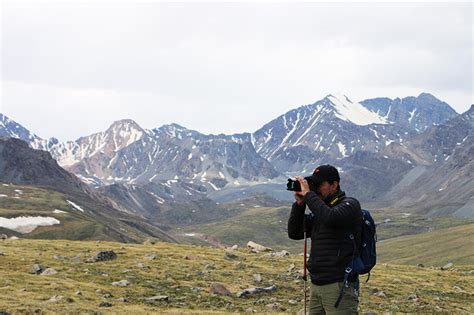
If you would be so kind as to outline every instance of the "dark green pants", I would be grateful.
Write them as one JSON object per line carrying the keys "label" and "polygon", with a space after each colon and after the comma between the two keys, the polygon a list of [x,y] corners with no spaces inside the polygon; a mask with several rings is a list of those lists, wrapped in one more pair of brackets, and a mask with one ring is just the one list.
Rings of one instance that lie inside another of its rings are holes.
{"label": "dark green pants", "polygon": [[358,314],[358,297],[359,293],[355,289],[353,283],[349,283],[349,287],[345,291],[342,299],[338,307],[336,309],[334,306],[340,293],[340,290],[343,284],[341,282],[325,285],[316,285],[311,282],[310,292],[309,313],[310,315],[323,314],[345,315],[346,314]]}

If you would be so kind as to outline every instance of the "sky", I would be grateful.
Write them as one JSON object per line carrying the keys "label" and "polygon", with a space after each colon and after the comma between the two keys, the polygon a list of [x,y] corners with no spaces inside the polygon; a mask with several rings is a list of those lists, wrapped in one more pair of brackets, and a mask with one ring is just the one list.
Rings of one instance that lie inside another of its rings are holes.
{"label": "sky", "polygon": [[419,3],[359,2],[224,2],[88,1],[43,1],[3,0],[1,4],[1,94],[0,111],[43,138],[54,137],[64,141],[106,130],[111,123],[120,119],[133,119],[142,127],[150,129],[174,122],[206,134],[253,132],[280,115],[299,106],[313,103],[332,93],[341,93],[356,101],[377,97],[401,98],[427,92],[448,103],[459,113],[466,111],[473,102],[473,6],[471,2],[425,2]]}

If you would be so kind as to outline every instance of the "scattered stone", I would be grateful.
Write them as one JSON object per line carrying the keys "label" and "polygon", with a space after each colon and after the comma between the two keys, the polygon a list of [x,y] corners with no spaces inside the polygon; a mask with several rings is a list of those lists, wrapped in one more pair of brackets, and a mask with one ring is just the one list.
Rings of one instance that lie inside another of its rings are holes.
{"label": "scattered stone", "polygon": [[0,233],[0,240],[4,240],[8,239],[8,235],[2,233],[1,235]]}
{"label": "scattered stone", "polygon": [[386,298],[386,294],[382,291],[379,291],[375,293],[374,292],[373,296],[384,298]]}
{"label": "scattered stone", "polygon": [[290,255],[290,253],[288,251],[284,250],[280,251],[282,252],[271,252],[264,255],[267,257],[278,257],[280,258],[285,257],[289,257]]}
{"label": "scattered stone", "polygon": [[194,260],[197,258],[193,255],[185,255],[183,258],[186,260]]}
{"label": "scattered stone", "polygon": [[455,265],[451,262],[448,263],[444,266],[440,269],[442,270],[447,270],[453,267]]}
{"label": "scattered stone", "polygon": [[253,277],[254,281],[258,283],[260,283],[262,280],[262,278],[261,274],[254,274]]}
{"label": "scattered stone", "polygon": [[224,258],[229,260],[236,259],[239,257],[233,253],[229,251],[225,251]]}
{"label": "scattered stone", "polygon": [[229,249],[233,250],[237,250],[239,247],[239,246],[235,244],[236,245],[234,245]]}
{"label": "scattered stone", "polygon": [[287,272],[291,272],[294,271],[295,267],[296,268],[295,264],[291,264],[287,270],[289,271]]}
{"label": "scattered stone", "polygon": [[392,283],[397,284],[401,284],[402,282],[400,279],[396,278],[395,277],[392,281]]}
{"label": "scattered stone", "polygon": [[19,240],[19,237],[15,236],[12,236],[8,239],[13,240]]}
{"label": "scattered stone", "polygon": [[37,274],[41,274],[45,269],[45,267],[39,264],[34,264],[32,270],[32,272],[30,273]]}
{"label": "scattered stone", "polygon": [[296,305],[299,303],[295,300],[290,300],[287,302],[291,305]]}
{"label": "scattered stone", "polygon": [[113,297],[114,296],[110,293],[107,293],[102,296],[104,299],[108,299]]}
{"label": "scattered stone", "polygon": [[231,292],[222,284],[221,283],[213,282],[210,286],[209,293],[211,294],[225,296],[231,296]]}
{"label": "scattered stone", "polygon": [[267,293],[276,291],[277,287],[274,285],[272,285],[272,286],[264,288],[249,288],[237,293],[237,297],[239,298],[244,297],[251,295],[262,293]]}
{"label": "scattered stone", "polygon": [[64,296],[59,295],[55,295],[53,296],[47,301],[52,302],[54,302],[52,303],[58,302],[64,299]]}
{"label": "scattered stone", "polygon": [[124,297],[121,297],[115,300],[118,302],[128,302],[128,298]]}
{"label": "scattered stone", "polygon": [[80,291],[76,291],[75,295],[80,296],[78,295],[82,295],[82,292]]}
{"label": "scattered stone", "polygon": [[463,292],[464,290],[458,286],[457,287],[456,285],[452,287],[453,289],[459,292]]}
{"label": "scattered stone", "polygon": [[41,273],[42,276],[49,276],[54,275],[58,273],[58,271],[57,271],[53,268],[48,268],[46,269],[42,272]]}
{"label": "scattered stone", "polygon": [[159,301],[168,301],[169,299],[169,297],[164,295],[156,295],[158,296],[147,297],[149,298],[144,298],[144,302],[147,303],[153,303]]}
{"label": "scattered stone", "polygon": [[101,293],[104,291],[101,289],[97,289],[95,292],[100,294]]}
{"label": "scattered stone", "polygon": [[154,245],[156,244],[156,240],[150,239],[148,239],[144,241],[143,244],[144,245]]}
{"label": "scattered stone", "polygon": [[124,287],[129,285],[131,283],[127,280],[119,280],[121,281],[113,282],[112,283],[113,286],[117,286]]}
{"label": "scattered stone", "polygon": [[99,251],[101,252],[97,252],[95,256],[87,259],[86,261],[87,263],[91,263],[103,261],[109,261],[117,258],[117,256],[115,252],[113,251]]}
{"label": "scattered stone", "polygon": [[247,244],[247,246],[250,250],[251,252],[256,253],[267,251],[273,251],[272,249],[259,244],[252,242],[254,241],[249,241]]}
{"label": "scattered stone", "polygon": [[416,294],[412,294],[408,296],[407,299],[407,300],[411,300],[416,301],[418,300],[418,296]]}
{"label": "scattered stone", "polygon": [[112,304],[109,302],[102,302],[97,306],[102,307],[112,307]]}
{"label": "scattered stone", "polygon": [[419,268],[425,268],[425,265],[421,263],[420,263],[416,266]]}
{"label": "scattered stone", "polygon": [[22,292],[25,292],[26,290],[26,288],[23,288],[18,291]]}
{"label": "scattered stone", "polygon": [[279,303],[270,303],[272,304],[267,304],[266,307],[271,309],[274,310],[279,310],[281,306]]}
{"label": "scattered stone", "polygon": [[156,259],[157,255],[153,253],[149,253],[151,254],[147,254],[143,257],[147,260],[152,261]]}
{"label": "scattered stone", "polygon": [[5,256],[5,253],[4,252],[0,252],[0,256]]}

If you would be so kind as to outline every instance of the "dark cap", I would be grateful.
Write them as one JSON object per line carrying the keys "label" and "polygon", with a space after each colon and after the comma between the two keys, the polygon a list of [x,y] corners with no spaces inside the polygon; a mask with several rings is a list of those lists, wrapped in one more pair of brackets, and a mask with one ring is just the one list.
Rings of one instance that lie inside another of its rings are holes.
{"label": "dark cap", "polygon": [[324,182],[324,181],[333,182],[335,181],[340,182],[340,178],[338,170],[333,166],[328,164],[326,165],[322,165],[317,167],[311,176],[310,175],[307,179],[313,183],[313,184],[318,185]]}

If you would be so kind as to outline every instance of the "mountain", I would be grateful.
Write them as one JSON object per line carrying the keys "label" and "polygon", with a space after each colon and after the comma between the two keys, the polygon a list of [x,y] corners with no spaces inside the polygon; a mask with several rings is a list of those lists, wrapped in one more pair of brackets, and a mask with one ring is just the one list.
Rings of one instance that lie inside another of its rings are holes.
{"label": "mountain", "polygon": [[241,185],[249,182],[270,180],[280,175],[270,163],[257,154],[251,142],[251,134],[223,135],[205,135],[193,130],[189,130],[176,124],[167,125],[151,130],[145,130],[132,120],[122,120],[114,123],[105,131],[64,143],[57,142],[53,139],[43,143],[43,147],[51,153],[61,166],[75,174],[86,183],[98,186],[117,183],[144,184],[150,182],[163,182],[181,179],[198,184],[211,191],[220,189],[226,185]]}
{"label": "mountain", "polygon": [[268,123],[253,134],[253,141],[258,153],[271,162],[281,172],[292,171],[306,173],[322,162],[342,159],[349,156],[358,151],[378,152],[390,143],[402,143],[428,128],[457,115],[455,111],[447,104],[426,93],[422,93],[417,97],[409,97],[402,99],[391,100],[387,98],[380,98],[363,101],[359,103],[352,101],[344,95],[329,95],[313,104],[302,106],[286,113]]}
{"label": "mountain", "polygon": [[[62,224],[57,227],[52,227],[40,235],[47,238],[88,239],[100,239],[130,242],[139,242],[148,237],[152,237],[173,242],[175,239],[159,228],[150,224],[145,220],[137,216],[133,216],[118,210],[103,196],[92,190],[73,175],[61,168],[48,152],[31,149],[27,143],[21,140],[12,138],[0,138],[0,180],[3,184],[1,196],[0,214],[7,218],[18,218],[25,215],[29,217],[42,216],[47,213],[48,217],[55,220],[60,217]],[[38,236],[38,231],[33,233]]]}
{"label": "mountain", "polygon": [[401,179],[380,202],[391,204],[395,207],[411,208],[433,215],[440,215],[453,214],[457,216],[473,218],[474,214],[474,135],[474,105],[464,113],[426,131],[406,142],[402,146],[392,144],[384,150],[394,156],[403,156],[409,159],[422,161]]}
{"label": "mountain", "polygon": [[21,125],[10,119],[6,116],[0,113],[0,137],[7,138],[15,138],[20,139],[24,141],[34,148],[39,148],[43,146],[44,140],[38,136],[32,133],[27,129]]}

